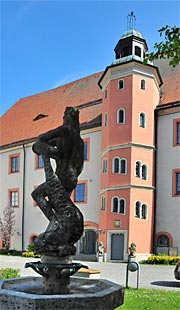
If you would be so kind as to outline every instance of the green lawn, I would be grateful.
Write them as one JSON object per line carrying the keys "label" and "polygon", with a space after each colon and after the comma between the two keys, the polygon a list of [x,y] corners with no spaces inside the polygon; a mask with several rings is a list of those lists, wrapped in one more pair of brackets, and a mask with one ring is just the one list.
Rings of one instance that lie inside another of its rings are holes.
{"label": "green lawn", "polygon": [[124,304],[121,306],[116,308],[116,310],[169,310],[180,310],[180,292],[178,291],[172,291],[145,289],[125,289],[124,298]]}

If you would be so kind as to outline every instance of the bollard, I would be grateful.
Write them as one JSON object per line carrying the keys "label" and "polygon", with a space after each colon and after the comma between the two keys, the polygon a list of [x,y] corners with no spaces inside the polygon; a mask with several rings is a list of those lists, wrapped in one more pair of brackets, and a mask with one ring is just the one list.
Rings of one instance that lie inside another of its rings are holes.
{"label": "bollard", "polygon": [[137,271],[137,288],[138,290],[139,280],[139,267],[138,263],[134,262],[135,261],[130,261],[129,263],[128,261],[126,272],[126,288],[128,288],[128,283],[129,271],[133,272]]}

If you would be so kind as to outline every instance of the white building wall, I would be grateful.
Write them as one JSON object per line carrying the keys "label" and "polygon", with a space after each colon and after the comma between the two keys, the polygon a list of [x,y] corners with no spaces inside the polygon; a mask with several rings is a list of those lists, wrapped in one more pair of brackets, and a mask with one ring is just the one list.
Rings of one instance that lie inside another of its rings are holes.
{"label": "white building wall", "polygon": [[180,146],[173,147],[173,120],[179,118],[180,118],[180,112],[168,114],[158,116],[157,133],[157,181],[156,186],[157,190],[156,199],[156,234],[160,232],[166,232],[170,233],[173,239],[172,247],[178,247],[178,251],[180,255],[180,197],[173,197],[172,190],[172,170],[175,169],[180,168]]}
{"label": "white building wall", "polygon": [[89,138],[90,146],[89,161],[85,161],[84,164],[84,168],[82,172],[79,177],[79,181],[84,180],[88,181],[87,182],[87,203],[85,204],[77,204],[78,208],[80,209],[84,216],[84,221],[86,222],[88,221],[93,222],[97,224],[99,223],[99,203],[100,181],[100,165],[101,143],[101,131],[102,130],[98,129],[96,130],[82,133],[82,138],[85,139]]}
{"label": "white building wall", "polygon": [[[44,169],[35,169],[35,155],[32,150],[32,144],[26,144],[24,150],[22,145],[18,147],[4,150],[1,151],[0,156],[0,214],[2,214],[4,208],[8,203],[8,189],[19,188],[19,207],[14,209],[16,218],[15,229],[15,233],[11,240],[11,248],[14,248],[18,250],[26,250],[27,246],[30,242],[30,238],[33,234],[37,235],[45,230],[48,224],[48,221],[38,206],[35,206],[31,194],[34,189],[34,187],[39,185],[45,181]],[[77,204],[78,207],[84,215],[84,221],[98,224],[99,199],[100,181],[100,157],[101,135],[100,129],[93,130],[85,131],[81,135],[83,139],[89,138],[90,146],[89,161],[85,161],[83,170],[78,180],[83,180],[87,182],[87,203],[83,204]],[[9,156],[16,153],[20,153],[20,171],[17,173],[9,174]],[[25,178],[24,185],[24,204],[23,201],[23,178]],[[52,160],[53,166],[55,170],[55,162]],[[24,164],[24,153],[25,155],[25,165]],[[25,174],[23,172],[25,166]]]}
{"label": "white building wall", "polygon": [[[19,207],[15,207],[14,209],[15,215],[15,231],[11,244],[11,248],[15,248],[15,244],[17,249],[21,249],[22,245],[21,233],[22,227],[22,206],[23,194],[22,196],[23,180],[22,172],[23,166],[23,151],[22,147],[13,147],[15,148],[11,148],[8,150],[2,150],[0,154],[0,214],[2,219],[3,217],[3,211],[5,207],[9,204],[9,200],[8,191],[11,189],[19,189]],[[18,153],[20,154],[20,171],[16,173],[9,173],[9,156]]]}

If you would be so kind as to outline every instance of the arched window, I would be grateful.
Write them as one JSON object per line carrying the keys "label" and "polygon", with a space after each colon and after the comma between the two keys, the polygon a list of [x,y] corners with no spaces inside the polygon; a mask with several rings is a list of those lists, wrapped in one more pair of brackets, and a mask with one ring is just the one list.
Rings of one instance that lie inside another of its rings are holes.
{"label": "arched window", "polygon": [[104,98],[107,98],[107,89],[105,89],[104,96]]}
{"label": "arched window", "polygon": [[144,203],[141,208],[141,218],[143,219],[147,219],[147,207]]}
{"label": "arched window", "polygon": [[127,160],[125,159],[121,159],[118,157],[114,157],[112,163],[112,172],[115,173],[127,174]]}
{"label": "arched window", "polygon": [[118,82],[118,89],[123,89],[124,87],[124,80],[122,79],[121,78]]}
{"label": "arched window", "polygon": [[114,197],[113,200],[112,212],[117,213],[118,213],[118,198],[116,197]]}
{"label": "arched window", "polygon": [[139,126],[143,128],[145,128],[145,114],[144,113],[140,113],[139,116]]}
{"label": "arched window", "polygon": [[119,171],[123,174],[126,174],[126,165],[127,167],[126,162],[127,162],[126,159],[121,159],[121,163],[120,167],[121,165],[121,170]]}
{"label": "arched window", "polygon": [[168,236],[162,234],[162,235],[159,236],[157,242],[157,246],[162,247],[169,247],[169,240]]}
{"label": "arched window", "polygon": [[120,204],[119,213],[121,214],[125,214],[125,199],[120,199]]}
{"label": "arched window", "polygon": [[141,79],[141,89],[144,90],[145,90],[146,86],[146,81],[143,79]]}
{"label": "arched window", "polygon": [[135,205],[135,217],[136,217],[140,218],[140,208],[141,204],[138,200]]}
{"label": "arched window", "polygon": [[139,46],[135,46],[135,55],[141,57],[141,48]]}
{"label": "arched window", "polygon": [[105,113],[104,116],[104,126],[107,127],[107,113]]}
{"label": "arched window", "polygon": [[114,158],[113,159],[113,173],[119,173],[120,171],[120,159],[116,157]]}
{"label": "arched window", "polygon": [[124,124],[125,122],[125,110],[123,109],[118,109],[117,114],[117,123],[120,124]]}
{"label": "arched window", "polygon": [[135,176],[140,178],[141,172],[141,163],[138,161],[136,161],[135,168]]}
{"label": "arched window", "polygon": [[103,196],[101,198],[101,210],[105,210],[106,208],[106,198],[107,197]]}
{"label": "arched window", "polygon": [[106,173],[107,171],[107,158],[103,158],[102,165],[102,173]]}
{"label": "arched window", "polygon": [[142,166],[142,179],[147,180],[147,167],[144,163]]}

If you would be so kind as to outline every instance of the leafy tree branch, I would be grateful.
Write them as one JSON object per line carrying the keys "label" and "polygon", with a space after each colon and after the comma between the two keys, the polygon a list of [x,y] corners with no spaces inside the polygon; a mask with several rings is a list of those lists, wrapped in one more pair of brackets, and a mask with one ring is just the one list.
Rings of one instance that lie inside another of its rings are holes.
{"label": "leafy tree branch", "polygon": [[179,28],[175,26],[173,27],[167,25],[158,30],[160,34],[160,38],[164,36],[164,39],[159,43],[155,43],[154,47],[155,51],[156,52],[150,52],[152,53],[146,55],[144,62],[146,65],[149,61],[147,60],[152,61],[159,58],[162,59],[170,59],[169,64],[170,66],[175,67],[177,66],[180,61],[180,28]]}

